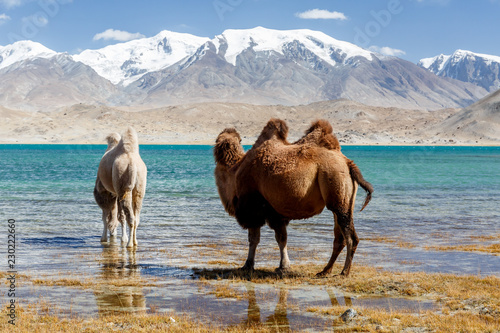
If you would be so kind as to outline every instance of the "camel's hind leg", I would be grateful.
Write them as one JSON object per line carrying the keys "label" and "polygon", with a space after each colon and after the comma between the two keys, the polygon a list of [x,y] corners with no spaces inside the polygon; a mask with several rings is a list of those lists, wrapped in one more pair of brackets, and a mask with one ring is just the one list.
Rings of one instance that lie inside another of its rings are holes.
{"label": "camel's hind leg", "polygon": [[142,203],[144,195],[144,191],[134,190],[133,193],[133,203],[135,219],[135,222],[133,227],[131,239],[133,240],[133,245],[137,247],[138,244],[136,236],[136,231],[138,226],[140,222],[140,214],[142,207]]}
{"label": "camel's hind leg", "polygon": [[124,244],[128,242],[127,230],[126,227],[127,221],[123,210],[121,204],[120,204],[118,208],[118,219],[121,225],[122,231],[122,235],[121,240],[122,244]]}
{"label": "camel's hind leg", "polygon": [[132,198],[132,191],[128,190],[124,194],[120,196],[120,206],[127,222],[129,229],[129,234],[127,246],[129,248],[133,247],[133,233],[135,222],[136,217],[134,213]]}
{"label": "camel's hind leg", "polygon": [[[326,203],[327,208],[334,213],[335,222],[334,233],[334,245],[332,255],[328,263],[323,270],[317,275],[325,275],[331,272],[333,264],[344,247],[347,247],[347,253],[344,267],[340,275],[348,276],[353,258],[355,252],[359,241],[354,228],[353,220],[353,216],[355,200],[358,187],[357,183],[351,180],[345,181],[345,179],[332,177],[335,173],[331,173],[325,172],[319,180],[322,195]],[[347,185],[352,181],[352,187]],[[332,187],[338,190],[333,192]]]}
{"label": "camel's hind leg", "polygon": [[316,275],[319,276],[323,276],[329,274],[332,270],[332,268],[338,256],[346,245],[345,239],[340,227],[338,224],[337,220],[337,216],[338,215],[334,214],[335,223],[334,230],[334,237],[333,250],[332,255],[328,263],[325,267],[321,272]]}
{"label": "camel's hind leg", "polygon": [[344,237],[347,249],[347,253],[345,263],[341,275],[348,276],[349,274],[353,258],[359,242],[359,239],[354,228],[352,211],[347,214],[339,214],[338,221],[339,226],[342,233]]}

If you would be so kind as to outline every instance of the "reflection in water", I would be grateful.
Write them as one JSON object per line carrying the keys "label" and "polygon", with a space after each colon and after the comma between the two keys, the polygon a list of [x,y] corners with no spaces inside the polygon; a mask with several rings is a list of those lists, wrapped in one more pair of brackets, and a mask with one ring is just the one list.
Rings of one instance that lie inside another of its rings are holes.
{"label": "reflection in water", "polygon": [[[342,305],[338,300],[334,290],[330,289],[327,289],[328,294],[330,298],[331,303],[333,307]],[[342,296],[343,300],[344,298],[344,305],[348,307],[352,307],[352,298],[347,296]]]}
{"label": "reflection in water", "polygon": [[117,241],[116,237],[111,237],[109,243],[102,245],[102,261],[100,266],[99,277],[103,282],[94,292],[99,311],[99,314],[109,314],[117,312],[146,312],[146,303],[143,289],[140,285],[140,276],[139,267],[136,263],[136,254],[135,249],[128,250],[120,245]]}
{"label": "reflection in water", "polygon": [[266,319],[265,324],[281,332],[285,329],[290,330],[290,324],[287,315],[287,309],[288,305],[287,303],[289,291],[287,288],[280,287],[279,291],[279,295],[278,302],[275,309],[274,314],[270,316]]}
{"label": "reflection in water", "polygon": [[260,322],[260,308],[257,301],[255,290],[255,286],[251,283],[247,283],[246,286],[248,298],[248,314],[247,319],[244,323],[248,326],[252,326],[254,324],[259,324]]}
{"label": "reflection in water", "polygon": [[[278,301],[273,314],[267,317],[263,323],[267,326],[274,328],[278,331],[290,330],[290,324],[287,315],[287,301],[289,292],[287,288],[280,288]],[[242,323],[247,327],[256,325],[261,323],[260,313],[261,313],[257,300],[255,289],[255,285],[251,283],[247,283],[245,286],[247,290],[248,302],[248,314],[247,319]]]}

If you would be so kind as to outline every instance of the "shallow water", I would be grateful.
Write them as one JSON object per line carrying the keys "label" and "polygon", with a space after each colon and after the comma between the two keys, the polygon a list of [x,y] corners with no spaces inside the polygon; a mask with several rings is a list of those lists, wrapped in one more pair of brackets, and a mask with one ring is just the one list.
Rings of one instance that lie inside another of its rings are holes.
{"label": "shallow water", "polygon": [[[138,234],[139,247],[133,254],[117,245],[100,244],[102,228],[101,215],[92,195],[97,167],[105,146],[46,146],[2,145],[0,149],[0,209],[4,220],[16,219],[16,268],[19,273],[47,278],[66,276],[106,279],[147,277],[163,283],[161,288],[120,287],[104,286],[99,290],[91,291],[65,287],[21,287],[19,293],[26,300],[39,299],[41,295],[58,304],[67,311],[90,315],[112,311],[175,311],[198,315],[203,308],[202,316],[209,318],[229,309],[230,314],[220,316],[225,324],[234,324],[253,320],[281,322],[291,327],[306,323],[305,327],[325,327],[329,319],[295,310],[310,307],[317,301],[327,306],[337,297],[342,304],[349,302],[341,295],[331,298],[335,291],[318,288],[307,290],[282,287],[282,291],[271,287],[246,284],[236,285],[246,296],[240,300],[219,299],[210,293],[210,287],[201,287],[192,276],[194,267],[239,267],[247,257],[246,233],[225,213],[219,200],[213,177],[214,164],[210,146],[141,146],[141,154],[148,167],[148,184]],[[356,212],[354,221],[360,241],[353,264],[374,265],[394,270],[439,272],[500,276],[500,257],[481,253],[427,251],[425,246],[488,243],[473,237],[500,235],[500,147],[358,147],[343,147],[344,154],[354,160],[375,190],[372,202],[362,213]],[[292,264],[308,262],[326,264],[331,253],[333,237],[333,218],[328,210],[309,220],[291,221],[289,228],[289,253]],[[264,227],[256,259],[256,267],[279,265],[279,253],[271,230]],[[431,305],[407,300],[351,299],[353,305],[407,308],[417,310]],[[409,242],[413,247],[400,247],[386,240]],[[364,191],[358,191],[358,211],[364,197]],[[64,297],[69,292],[74,298]]]}

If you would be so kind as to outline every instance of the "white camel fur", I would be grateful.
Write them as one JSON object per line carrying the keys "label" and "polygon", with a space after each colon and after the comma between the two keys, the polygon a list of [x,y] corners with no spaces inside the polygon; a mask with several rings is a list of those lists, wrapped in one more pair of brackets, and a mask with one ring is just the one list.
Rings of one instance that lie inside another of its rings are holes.
{"label": "white camel fur", "polygon": [[[107,136],[108,147],[99,164],[94,192],[94,196],[97,203],[102,210],[103,230],[101,241],[106,243],[108,229],[111,236],[115,236],[117,232],[118,221],[122,226],[122,243],[127,243],[127,247],[137,246],[136,230],[139,224],[143,198],[145,194],[147,175],[147,168],[140,156],[137,132],[130,126],[122,137],[115,132]],[[125,220],[129,227],[129,238],[126,233]]]}

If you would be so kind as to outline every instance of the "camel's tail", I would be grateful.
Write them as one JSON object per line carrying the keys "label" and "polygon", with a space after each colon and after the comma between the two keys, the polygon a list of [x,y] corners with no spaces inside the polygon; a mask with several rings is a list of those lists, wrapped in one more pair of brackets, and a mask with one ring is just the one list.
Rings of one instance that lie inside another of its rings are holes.
{"label": "camel's tail", "polygon": [[138,137],[136,131],[131,127],[129,127],[122,137],[123,145],[125,152],[132,153],[138,153],[139,151]]}
{"label": "camel's tail", "polygon": [[360,170],[354,162],[348,159],[348,163],[350,172],[352,179],[358,183],[367,193],[364,203],[360,211],[364,211],[362,210],[367,206],[371,199],[374,189],[372,185],[367,181],[364,178]]}

